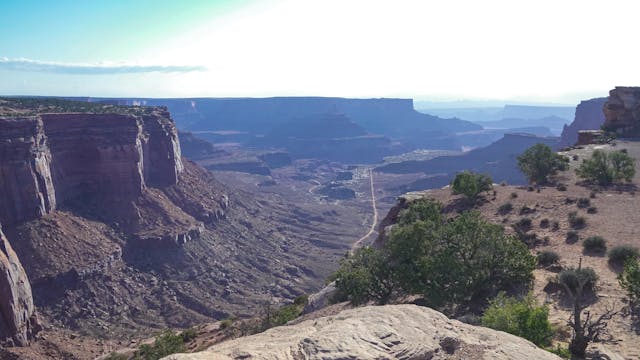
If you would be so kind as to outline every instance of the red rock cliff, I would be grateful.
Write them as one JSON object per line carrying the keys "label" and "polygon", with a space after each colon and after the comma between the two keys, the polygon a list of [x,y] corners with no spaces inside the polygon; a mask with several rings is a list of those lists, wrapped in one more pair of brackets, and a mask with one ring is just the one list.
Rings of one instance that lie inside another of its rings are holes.
{"label": "red rock cliff", "polygon": [[18,258],[0,228],[0,343],[6,343],[10,345],[18,345],[22,346],[27,345],[29,341],[40,328],[35,311],[30,283],[24,270]]}
{"label": "red rock cliff", "polygon": [[165,109],[157,109],[142,115],[102,114],[44,114],[30,118],[10,119],[0,119],[0,200],[0,221],[10,224],[39,217],[55,209],[57,205],[70,200],[83,200],[87,197],[106,198],[116,201],[128,201],[138,197],[147,186],[166,186],[178,184],[178,176],[183,170],[176,127]]}
{"label": "red rock cliff", "polygon": [[622,136],[636,136],[640,135],[640,87],[617,87],[610,91],[608,100],[604,106],[605,121],[604,126],[606,129],[615,131]]}

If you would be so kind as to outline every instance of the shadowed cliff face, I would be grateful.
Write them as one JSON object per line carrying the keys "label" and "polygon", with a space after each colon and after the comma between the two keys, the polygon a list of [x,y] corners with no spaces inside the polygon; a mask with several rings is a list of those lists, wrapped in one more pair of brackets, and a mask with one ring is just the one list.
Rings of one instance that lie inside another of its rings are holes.
{"label": "shadowed cliff face", "polygon": [[575,145],[578,139],[578,131],[583,130],[599,130],[604,121],[603,107],[608,98],[595,98],[583,101],[576,107],[575,117],[574,121],[568,126],[564,126],[561,137],[559,147],[565,147]]}
{"label": "shadowed cliff face", "polygon": [[159,110],[147,115],[95,114],[46,114],[28,118],[0,119],[0,157],[3,161],[0,165],[0,198],[5,199],[0,207],[0,220],[8,224],[37,218],[54,210],[61,205],[71,200],[85,201],[89,197],[124,202],[134,199],[148,186],[166,186],[176,184],[183,167],[181,160],[177,131],[167,112]]}
{"label": "shadowed cliff face", "polygon": [[6,343],[10,345],[17,345],[22,346],[27,345],[29,341],[39,329],[39,325],[37,319],[30,284],[26,274],[16,254],[0,229],[0,343]]}
{"label": "shadowed cliff face", "polygon": [[608,99],[604,106],[604,111],[605,119],[604,126],[606,129],[616,131],[619,135],[626,136],[636,136],[640,135],[640,87],[617,87],[610,91]]}

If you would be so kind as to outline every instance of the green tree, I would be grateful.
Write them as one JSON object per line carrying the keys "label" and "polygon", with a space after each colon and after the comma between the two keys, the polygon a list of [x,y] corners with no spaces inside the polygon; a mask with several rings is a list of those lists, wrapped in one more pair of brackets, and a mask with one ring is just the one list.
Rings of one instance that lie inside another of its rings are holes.
{"label": "green tree", "polygon": [[523,154],[518,157],[518,165],[520,169],[527,177],[531,183],[543,184],[548,182],[548,177],[555,174],[559,171],[563,171],[568,169],[569,158],[555,153],[549,146],[539,143],[527,149]]}
{"label": "green tree", "polygon": [[465,171],[461,173],[458,173],[452,182],[452,188],[453,194],[461,194],[470,200],[475,200],[483,192],[488,191],[492,188],[493,180],[487,174],[480,174],[469,171]]}
{"label": "green tree", "polygon": [[371,247],[363,247],[357,251],[354,255],[348,257],[343,260],[339,269],[334,275],[335,279],[335,285],[338,290],[337,298],[348,300],[357,305],[372,300],[382,303],[386,303],[393,293],[394,285],[391,273],[385,254],[381,251]]}
{"label": "green tree", "polygon": [[634,307],[638,305],[640,300],[640,262],[635,258],[630,258],[625,263],[623,272],[618,276],[618,280],[621,286],[626,292],[632,306]]}
{"label": "green tree", "polygon": [[595,182],[601,185],[608,185],[614,182],[625,181],[630,182],[635,174],[635,164],[634,159],[627,154],[620,151],[607,152],[596,148],[589,159],[584,159],[576,171],[578,176],[589,181]]}
{"label": "green tree", "polygon": [[510,333],[514,335],[522,337],[534,343],[539,346],[549,346],[552,338],[555,332],[548,319],[548,315],[549,311],[546,305],[538,306],[533,296],[529,294],[521,300],[514,297],[507,297],[504,292],[500,292],[496,298],[491,301],[489,306],[485,311],[481,320],[483,326]]}

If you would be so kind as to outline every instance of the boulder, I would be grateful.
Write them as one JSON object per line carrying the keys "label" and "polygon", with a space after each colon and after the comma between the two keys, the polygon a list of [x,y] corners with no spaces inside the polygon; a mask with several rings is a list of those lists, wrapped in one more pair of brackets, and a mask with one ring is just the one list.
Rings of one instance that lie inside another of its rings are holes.
{"label": "boulder", "polygon": [[309,320],[293,325],[277,327],[262,333],[217,344],[201,353],[170,355],[164,359],[170,360],[241,359],[413,359],[449,359],[560,360],[557,356],[539,348],[527,340],[502,332],[461,323],[429,308],[412,305],[389,305],[364,307],[342,311],[336,315]]}

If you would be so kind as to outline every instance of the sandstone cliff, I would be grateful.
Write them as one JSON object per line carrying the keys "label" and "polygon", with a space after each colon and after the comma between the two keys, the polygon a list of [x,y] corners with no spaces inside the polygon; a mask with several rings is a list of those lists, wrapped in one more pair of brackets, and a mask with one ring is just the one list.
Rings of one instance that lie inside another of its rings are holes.
{"label": "sandstone cliff", "polygon": [[464,359],[555,360],[560,358],[537,347],[528,341],[510,334],[481,327],[476,327],[453,320],[432,309],[413,305],[388,305],[367,307],[345,310],[336,315],[305,321],[299,324],[277,327],[260,334],[224,342],[200,353],[174,355],[164,358],[168,360],[259,359],[435,359]]}
{"label": "sandstone cliff", "polygon": [[84,203],[90,198],[124,202],[134,200],[149,185],[175,185],[183,168],[176,128],[168,113],[161,108],[151,112],[139,115],[127,114],[45,114],[27,117],[9,118],[0,118],[0,200],[0,221],[9,224],[41,217],[67,202],[78,199]]}
{"label": "sandstone cliff", "polygon": [[16,254],[0,229],[0,343],[6,343],[10,345],[26,345],[39,329],[39,325],[37,320],[30,283],[24,270]]}
{"label": "sandstone cliff", "polygon": [[636,136],[640,135],[640,87],[617,87],[610,91],[608,100],[604,106],[604,111],[605,119],[604,126],[607,130],[611,130],[623,136]]}
{"label": "sandstone cliff", "polygon": [[562,131],[559,147],[562,148],[575,145],[578,139],[578,131],[583,130],[599,130],[604,122],[604,115],[603,108],[608,98],[595,98],[593,99],[581,101],[576,108],[574,121],[569,126],[565,125]]}

